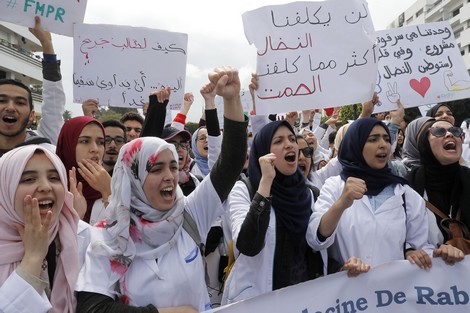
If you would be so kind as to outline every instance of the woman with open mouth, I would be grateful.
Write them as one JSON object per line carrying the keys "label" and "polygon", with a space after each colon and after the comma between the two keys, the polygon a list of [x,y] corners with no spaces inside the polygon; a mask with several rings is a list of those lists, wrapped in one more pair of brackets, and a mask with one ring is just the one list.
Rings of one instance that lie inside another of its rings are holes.
{"label": "woman with open mouth", "polygon": [[256,134],[251,147],[248,168],[248,178],[254,195],[252,199],[247,184],[242,181],[236,183],[229,197],[230,218],[234,244],[239,255],[225,283],[222,304],[232,303],[315,278],[323,274],[323,265],[320,255],[309,248],[305,238],[308,222],[314,206],[314,198],[311,191],[306,185],[306,181],[298,166],[299,148],[294,130],[288,122],[284,120],[268,123]]}
{"label": "woman with open mouth", "polygon": [[69,173],[69,188],[74,194],[74,207],[84,221],[92,225],[105,216],[106,208],[111,191],[111,178],[109,174],[102,165],[102,159],[105,151],[104,140],[105,135],[103,126],[99,120],[88,116],[79,116],[71,119],[65,122],[60,132],[57,144],[56,154],[60,157]]}
{"label": "woman with open mouth", "polygon": [[[338,159],[343,168],[339,176],[329,178],[322,188],[309,224],[307,239],[310,245],[317,250],[328,249],[328,256],[343,264],[342,269],[348,271],[348,276],[355,276],[368,271],[371,267],[394,260],[406,259],[424,269],[431,268],[433,252],[436,247],[428,241],[428,219],[424,201],[421,196],[412,189],[404,178],[392,174],[387,162],[391,151],[390,134],[386,125],[374,118],[360,118],[351,124],[342,141],[338,153]],[[446,247],[441,246],[433,255],[440,255]]]}
{"label": "woman with open mouth", "polygon": [[191,166],[191,173],[204,177],[209,174],[210,170],[208,162],[209,152],[208,135],[207,128],[204,126],[198,128],[193,134],[191,144],[192,150],[194,154],[194,162],[196,163]]}
{"label": "woman with open mouth", "polygon": [[225,130],[221,148],[221,154],[210,173],[188,197],[184,196],[179,185],[178,155],[174,145],[159,138],[146,137],[135,139],[121,148],[112,179],[112,192],[108,208],[109,216],[96,224],[98,228],[88,249],[85,264],[80,273],[77,285],[77,312],[198,312],[210,309],[211,305],[205,282],[203,257],[199,244],[206,236],[213,221],[224,212],[222,206],[242,169],[246,152],[247,124],[239,96],[240,84],[237,70],[230,68],[218,68],[208,76],[210,81],[217,85],[217,93],[224,98]]}
{"label": "woman with open mouth", "polygon": [[460,127],[456,127],[449,122],[442,120],[428,124],[421,133],[418,139],[418,147],[420,155],[421,165],[410,172],[407,177],[410,184],[415,190],[427,200],[427,205],[429,217],[430,237],[431,242],[436,245],[441,245],[449,239],[446,231],[442,228],[441,223],[442,217],[430,210],[432,205],[436,208],[444,215],[448,217],[456,218],[460,210],[460,219],[467,228],[470,229],[470,169],[459,164],[461,158],[464,133]]}
{"label": "woman with open mouth", "polygon": [[0,312],[61,312],[66,313],[75,312],[74,290],[79,270],[79,254],[80,246],[77,239],[77,225],[80,219],[73,208],[73,196],[67,189],[67,174],[61,160],[52,152],[38,145],[30,145],[14,149],[3,155],[0,161],[0,185],[2,189],[2,197],[0,197],[0,286]]}

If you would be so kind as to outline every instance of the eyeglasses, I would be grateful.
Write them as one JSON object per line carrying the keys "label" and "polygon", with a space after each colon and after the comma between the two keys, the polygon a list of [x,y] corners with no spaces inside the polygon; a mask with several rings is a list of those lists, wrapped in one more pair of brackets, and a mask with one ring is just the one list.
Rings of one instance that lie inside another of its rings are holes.
{"label": "eyeglasses", "polygon": [[188,150],[189,146],[189,143],[187,142],[182,142],[170,141],[167,143],[173,144],[177,150],[180,147],[185,150]]}
{"label": "eyeglasses", "polygon": [[453,136],[458,137],[462,137],[464,136],[464,132],[463,131],[460,127],[454,127],[456,126],[452,127],[451,127],[448,129],[441,127],[433,127],[429,128],[430,133],[434,136],[437,137],[442,137],[446,136],[447,132],[450,132]]}
{"label": "eyeglasses", "polygon": [[197,140],[202,141],[206,141],[208,137],[206,136],[201,136],[197,138]]}
{"label": "eyeglasses", "polygon": [[307,158],[312,156],[313,154],[314,149],[311,147],[306,147],[304,148],[299,148],[299,152],[300,150],[306,158],[307,156]]}
{"label": "eyeglasses", "polygon": [[123,137],[119,136],[114,137],[106,136],[105,135],[105,140],[104,140],[106,144],[111,144],[112,141],[114,141],[116,145],[121,145],[125,143],[125,139]]}

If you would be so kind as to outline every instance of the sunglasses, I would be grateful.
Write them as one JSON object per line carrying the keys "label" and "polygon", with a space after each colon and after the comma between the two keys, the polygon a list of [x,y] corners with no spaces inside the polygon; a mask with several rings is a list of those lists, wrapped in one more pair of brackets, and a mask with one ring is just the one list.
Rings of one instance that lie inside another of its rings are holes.
{"label": "sunglasses", "polygon": [[307,156],[307,158],[312,156],[313,154],[313,148],[311,147],[306,147],[304,148],[299,148],[299,152],[300,150],[306,158]]}
{"label": "sunglasses", "polygon": [[454,127],[456,126],[452,127],[451,127],[448,129],[441,127],[433,127],[429,128],[430,133],[434,136],[437,137],[442,137],[446,136],[447,132],[450,132],[453,136],[458,137],[462,137],[464,136],[464,132],[463,131],[460,127]]}

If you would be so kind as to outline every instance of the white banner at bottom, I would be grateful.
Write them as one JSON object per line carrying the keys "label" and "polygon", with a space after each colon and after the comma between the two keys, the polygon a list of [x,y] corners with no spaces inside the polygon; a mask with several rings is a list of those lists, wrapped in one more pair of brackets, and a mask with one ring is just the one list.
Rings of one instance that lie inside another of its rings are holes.
{"label": "white banner at bottom", "polygon": [[230,313],[234,312],[253,313],[267,312],[274,313],[353,313],[366,312],[389,313],[403,312],[410,313],[435,313],[470,313],[470,259],[467,255],[465,260],[454,265],[447,265],[439,258],[433,259],[433,266],[429,271],[423,270],[407,261],[396,261],[385,264],[372,269],[367,273],[351,278],[347,277],[346,272],[342,272],[272,292],[250,299],[212,310],[206,312]]}

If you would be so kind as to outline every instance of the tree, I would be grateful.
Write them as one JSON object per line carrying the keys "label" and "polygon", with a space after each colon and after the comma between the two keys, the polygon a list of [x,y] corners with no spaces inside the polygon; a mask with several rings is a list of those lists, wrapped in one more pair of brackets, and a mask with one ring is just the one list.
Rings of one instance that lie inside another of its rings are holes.
{"label": "tree", "polygon": [[96,118],[102,121],[110,120],[111,119],[120,120],[123,115],[128,112],[138,112],[137,109],[133,108],[110,107],[109,107],[107,108],[101,108],[95,115]]}
{"label": "tree", "polygon": [[63,113],[63,118],[64,122],[67,121],[72,118],[72,112],[68,110],[65,110]]}
{"label": "tree", "polygon": [[362,106],[359,102],[358,104],[349,105],[341,107],[340,117],[340,121],[342,125],[346,124],[350,120],[354,120],[358,118],[362,110]]}
{"label": "tree", "polygon": [[188,122],[185,124],[185,128],[192,134],[195,132],[199,125],[198,123],[192,122]]}
{"label": "tree", "polygon": [[34,84],[29,86],[31,90],[31,92],[37,94],[42,95],[43,89],[43,88],[42,84]]}

